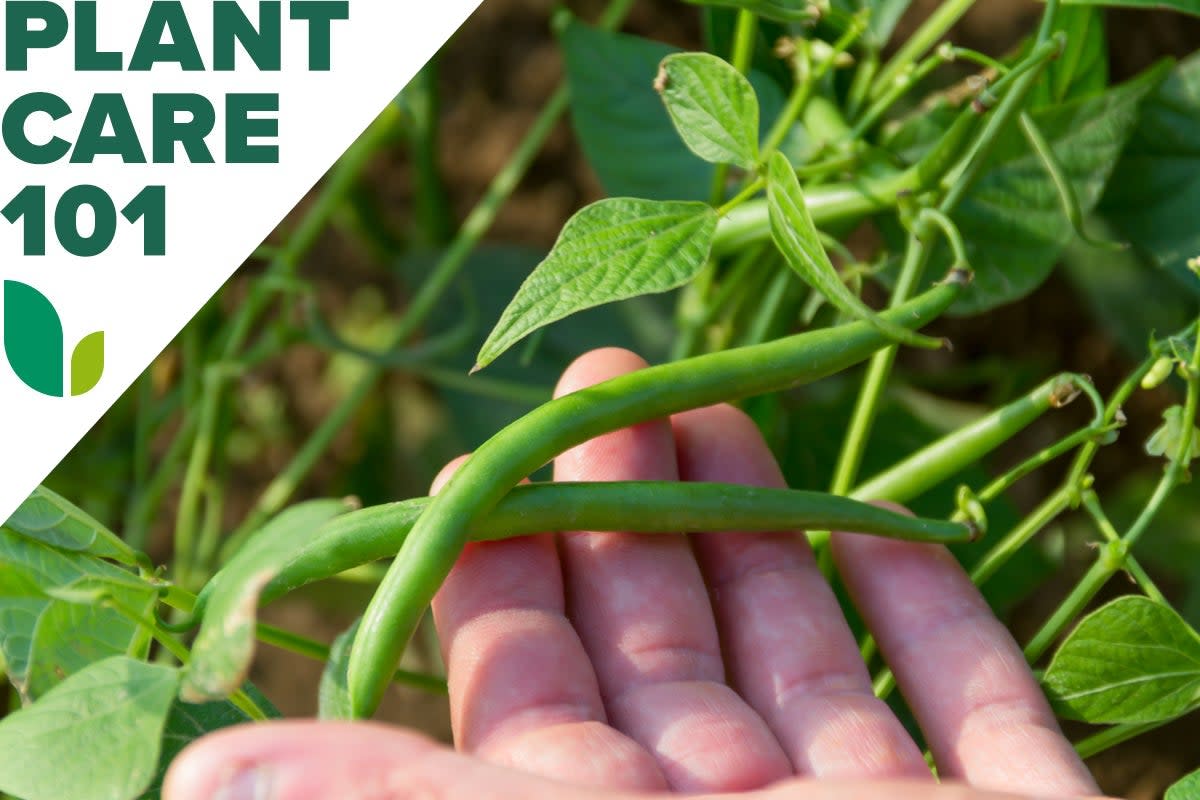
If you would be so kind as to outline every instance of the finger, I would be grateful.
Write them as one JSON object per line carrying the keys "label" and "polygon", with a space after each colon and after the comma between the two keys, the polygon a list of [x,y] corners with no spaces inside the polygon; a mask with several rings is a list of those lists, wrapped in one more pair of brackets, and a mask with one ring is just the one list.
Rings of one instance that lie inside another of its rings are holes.
{"label": "finger", "polygon": [[832,544],[835,561],[855,603],[875,637],[927,739],[941,775],[982,787],[1063,796],[1097,792],[1095,783],[1063,735],[1016,642],[995,616],[955,559],[944,547],[900,542],[853,534],[835,534]]}
{"label": "finger", "polygon": [[[435,598],[432,606],[448,671],[452,728],[458,748],[494,763],[587,786],[659,789],[666,784],[653,758],[626,735],[608,726],[595,675],[579,638],[565,616],[562,577],[553,538],[544,535],[468,545]],[[434,482],[435,493],[462,461],[450,464]]]}
{"label": "finger", "polygon": [[[720,647],[704,581],[684,536],[639,536],[634,534],[579,532],[562,538],[563,561],[568,583],[569,612],[591,657],[611,722],[655,754],[671,788],[684,791],[739,790],[763,785],[790,773],[789,764],[764,722],[725,683]],[[670,423],[660,420],[607,434],[569,451],[554,462],[557,481],[675,479],[677,475]],[[628,351],[610,349],[592,352],[568,367],[557,389],[560,395],[645,366],[642,360]]]}
{"label": "finger", "polygon": [[[173,763],[165,778],[163,800],[403,800],[420,797],[424,800],[460,800],[483,797],[505,800],[647,800],[662,796],[578,788],[497,766],[455,753],[415,733],[368,723],[277,722],[235,727],[207,736],[187,748]],[[743,800],[1018,800],[1015,796],[972,791],[960,786],[935,786],[913,783],[862,783],[786,781],[760,793],[737,795]],[[736,800],[729,794],[721,800]]]}
{"label": "finger", "polygon": [[[833,778],[931,777],[919,750],[886,705],[875,697],[867,671],[834,594],[818,569],[806,539],[794,532],[773,533],[699,534],[694,538],[695,548],[709,585],[733,683],[771,727],[799,774]],[[739,410],[724,404],[688,412],[673,417],[680,468],[684,480],[729,482],[771,487],[787,486],[755,424]]]}
{"label": "finger", "polygon": [[552,797],[567,800],[602,797],[615,800],[630,796],[616,793],[600,795],[586,788],[576,788],[460,755],[414,733],[369,723],[279,722],[233,728],[205,737],[183,752],[166,775],[163,796],[166,800],[395,800],[406,798],[446,799],[482,797],[517,800]]}

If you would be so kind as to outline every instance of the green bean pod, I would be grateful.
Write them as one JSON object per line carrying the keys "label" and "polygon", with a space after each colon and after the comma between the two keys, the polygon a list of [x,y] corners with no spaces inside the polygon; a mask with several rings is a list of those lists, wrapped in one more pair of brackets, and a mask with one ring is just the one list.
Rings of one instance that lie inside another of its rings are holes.
{"label": "green bean pod", "polygon": [[[845,530],[910,541],[949,543],[970,540],[974,532],[965,524],[912,517],[851,499],[816,492],[715,483],[664,481],[618,481],[577,483],[548,483],[517,486],[470,531],[470,541],[492,541],[537,533],[582,530],[644,533],[801,530],[811,528]],[[262,590],[262,602],[270,602],[302,586],[398,553],[417,519],[433,498],[422,497],[353,511],[330,520],[299,545],[285,565]],[[213,588],[247,559],[238,554],[200,593],[193,613],[201,617]]]}
{"label": "green bean pod", "polygon": [[[565,450],[607,432],[690,409],[739,398],[781,390],[834,373],[859,362],[893,342],[874,327],[862,322],[800,334],[758,345],[729,350],[639,370],[572,393],[545,404],[509,425],[483,444],[457,472],[418,519],[365,612],[349,659],[348,682],[355,717],[370,716],[377,706],[403,650],[431,600],[462,551],[470,530],[521,480]],[[970,275],[954,270],[946,281],[883,316],[909,328],[921,327],[942,313],[957,297]]]}

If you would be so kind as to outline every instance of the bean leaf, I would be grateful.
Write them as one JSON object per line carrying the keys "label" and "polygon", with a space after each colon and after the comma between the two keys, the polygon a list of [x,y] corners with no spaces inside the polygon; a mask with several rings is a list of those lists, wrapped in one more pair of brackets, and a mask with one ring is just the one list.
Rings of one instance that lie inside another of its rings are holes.
{"label": "bean leaf", "polygon": [[136,555],[126,543],[89,515],[62,497],[43,486],[39,486],[25,502],[21,504],[4,525],[11,530],[59,549],[87,553],[132,565],[137,563]]}
{"label": "bean leaf", "polygon": [[224,699],[244,683],[254,653],[258,600],[264,587],[292,557],[295,551],[327,522],[348,510],[347,504],[340,500],[316,500],[299,504],[284,511],[264,526],[246,545],[233,562],[202,593],[203,601],[197,605],[204,610],[204,618],[192,649],[192,659],[185,673],[180,695],[186,702],[200,702]]}
{"label": "bean leaf", "polygon": [[485,366],[531,332],[583,309],[642,295],[668,291],[689,282],[707,261],[717,221],[716,212],[707,204],[695,202],[663,202],[626,198],[611,198],[585,207],[567,222],[549,255],[525,280],[477,355],[476,370]]}
{"label": "bean leaf", "polygon": [[159,756],[163,728],[180,679],[176,670],[123,657],[113,657],[96,663],[63,681],[35,704],[11,714],[0,723],[0,790],[27,800],[129,800],[141,794],[152,779]]}
{"label": "bean leaf", "polygon": [[1139,723],[1169,720],[1200,706],[1200,637],[1172,608],[1139,595],[1119,598],[1086,617],[1064,641],[1043,677],[1044,686],[1060,715],[1095,724]]}
{"label": "bean leaf", "polygon": [[0,527],[0,654],[6,663],[9,678],[26,703],[35,700],[66,677],[95,661],[121,654],[139,655],[145,645],[145,634],[137,624],[113,608],[95,605],[81,605],[71,598],[72,591],[91,593],[101,591],[137,614],[147,614],[156,601],[156,589],[129,572],[85,554],[62,551]]}
{"label": "bean leaf", "polygon": [[[572,20],[559,35],[565,58],[566,79],[571,93],[571,122],[584,153],[607,194],[661,200],[703,200],[709,197],[714,167],[696,158],[682,141],[662,101],[653,89],[654,78],[663,59],[681,51],[662,43],[630,35],[606,32]],[[761,109],[758,135],[761,139],[763,122],[773,120],[785,102],[778,85],[764,73],[752,70],[749,76]]]}
{"label": "bean leaf", "polygon": [[1200,255],[1200,225],[1196,225],[1196,209],[1200,207],[1200,138],[1195,134],[1200,127],[1200,54],[1196,54],[1177,66],[1166,80],[1144,104],[1136,129],[1118,163],[1101,205],[1101,211],[1136,248],[1145,253],[1185,289],[1193,294],[1200,294],[1200,281],[1186,269],[1187,260]]}
{"label": "bean leaf", "polygon": [[1164,800],[1200,800],[1200,769],[1185,776],[1168,788],[1164,796]]}
{"label": "bean leaf", "polygon": [[943,344],[940,340],[921,335],[890,322],[879,316],[850,291],[842,281],[825,251],[809,212],[796,175],[786,157],[776,151],[768,162],[768,204],[772,238],[792,269],[807,283],[822,294],[838,309],[856,318],[865,320],[897,341],[918,346],[936,348]]}
{"label": "bean leaf", "polygon": [[679,134],[692,152],[709,162],[734,164],[751,171],[758,160],[759,107],[753,88],[744,76],[724,60],[709,53],[675,53],[662,61],[655,85]]}

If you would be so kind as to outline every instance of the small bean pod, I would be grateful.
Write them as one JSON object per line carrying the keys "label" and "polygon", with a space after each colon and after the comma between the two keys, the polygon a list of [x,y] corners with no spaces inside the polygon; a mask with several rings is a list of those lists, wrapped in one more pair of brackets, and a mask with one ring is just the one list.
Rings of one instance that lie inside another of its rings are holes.
{"label": "small bean pod", "polygon": [[[837,372],[892,344],[891,339],[869,324],[860,322],[801,334],[758,345],[724,351],[640,370],[552,400],[512,423],[483,444],[457,472],[418,519],[365,612],[349,659],[348,682],[355,717],[369,716],[377,706],[406,645],[431,600],[459,556],[471,530],[520,481],[554,457],[576,445],[610,431],[714,403],[781,390]],[[942,313],[957,297],[970,275],[954,270],[947,280],[910,302],[884,313],[886,319],[910,328],[921,327]]]}

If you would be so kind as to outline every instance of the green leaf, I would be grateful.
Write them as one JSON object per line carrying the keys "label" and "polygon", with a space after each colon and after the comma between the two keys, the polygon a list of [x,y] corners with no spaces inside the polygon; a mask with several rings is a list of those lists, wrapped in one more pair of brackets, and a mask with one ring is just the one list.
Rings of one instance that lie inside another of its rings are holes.
{"label": "green leaf", "polygon": [[710,163],[730,163],[752,171],[758,159],[759,106],[754,91],[748,80],[726,61],[710,54],[697,52],[673,54],[662,61],[655,85],[679,134],[692,152]]}
{"label": "green leaf", "polygon": [[[1041,108],[1100,93],[1106,88],[1108,80],[1108,54],[1103,11],[1097,7],[1079,6],[1061,7],[1055,17],[1053,32],[1063,32],[1068,37],[1063,52],[1046,66],[1043,77],[1031,90],[1029,103],[1031,108]],[[1031,39],[1024,51],[1032,47]]]}
{"label": "green leaf", "polygon": [[348,670],[350,651],[361,620],[361,616],[346,630],[341,633],[334,641],[330,651],[330,656],[321,676],[318,693],[319,703],[319,718],[323,720],[350,720],[354,718],[348,687]]}
{"label": "green leaf", "polygon": [[[607,194],[659,200],[703,200],[709,197],[714,167],[696,158],[683,142],[652,84],[663,59],[681,51],[662,43],[638,37],[602,31],[572,19],[561,34],[567,82],[570,89],[572,124],[585,156]],[[772,79],[754,70],[748,77],[760,104],[760,125],[774,119],[784,103],[782,92]]]}
{"label": "green leaf", "polygon": [[1188,14],[1200,16],[1200,0],[1065,0],[1067,4],[1088,5],[1093,5],[1109,7],[1122,7],[1146,9],[1169,9]]}
{"label": "green leaf", "polygon": [[116,656],[97,663],[64,681],[36,704],[20,710],[0,722],[0,790],[27,800],[127,800],[137,797],[151,781],[158,760],[163,728],[180,679],[176,670]]}
{"label": "green leaf", "polygon": [[813,17],[809,7],[811,3],[806,0],[686,0],[694,5],[728,7],[747,10],[765,18],[781,22],[811,22]]}
{"label": "green leaf", "polygon": [[1168,788],[1164,796],[1164,800],[1200,800],[1200,769],[1185,776]]}
{"label": "green leaf", "polygon": [[106,593],[137,614],[148,615],[157,599],[157,589],[130,573],[82,553],[63,552],[0,527],[0,650],[9,666],[9,678],[27,703],[33,701],[66,677],[92,662],[115,655],[138,654],[146,639],[138,624],[111,607],[82,606],[71,600],[52,597],[51,592],[85,585],[90,589],[103,586]]}
{"label": "green leaf", "polygon": [[13,372],[30,388],[45,395],[61,398],[64,394],[64,334],[57,311],[47,298],[31,286],[17,281],[4,280],[4,349]]}
{"label": "green leaf", "polygon": [[769,161],[767,173],[768,204],[772,238],[792,269],[807,283],[819,292],[837,308],[855,318],[865,320],[898,342],[925,347],[940,348],[940,340],[921,335],[885,320],[863,303],[842,281],[825,251],[809,212],[795,172],[786,157],[776,151]]}
{"label": "green leaf", "polygon": [[1200,637],[1173,609],[1144,597],[1130,595],[1113,601],[1086,617],[1064,641],[1043,677],[1044,685],[1058,712],[1065,717],[1096,724],[1157,722],[1174,718],[1200,705]]}
{"label": "green leaf", "polygon": [[[1129,357],[1139,359],[1145,356],[1147,341],[1154,331],[1179,330],[1195,319],[1200,308],[1196,296],[1180,291],[1177,282],[1147,260],[1141,253],[1131,249],[1117,251],[1095,248],[1075,238],[1065,249],[1062,258],[1065,274],[1097,320]],[[1106,220],[1094,217],[1086,221],[1087,229],[1103,239],[1115,240],[1122,237]],[[1138,301],[1130,303],[1130,298],[1137,296]]]}
{"label": "green leaf", "polygon": [[477,368],[483,367],[534,330],[586,308],[642,295],[664,292],[689,282],[708,259],[717,220],[716,212],[707,204],[692,202],[660,202],[627,198],[612,198],[585,207],[567,222],[551,252],[524,282],[477,355]]}
{"label": "green leaf", "polygon": [[73,352],[71,362],[71,390],[72,396],[84,395],[97,385],[104,371],[104,332],[100,331],[88,335],[78,343]]}
{"label": "green leaf", "polygon": [[87,553],[104,558],[109,558],[134,567],[137,562],[136,554],[124,541],[110,531],[105,526],[64,498],[43,486],[39,486],[13,513],[4,525],[13,531],[59,549]]}
{"label": "green leaf", "polygon": [[[200,704],[191,704],[176,700],[170,710],[162,736],[162,748],[154,779],[138,800],[159,800],[163,780],[171,763],[192,742],[217,730],[253,721],[246,713],[229,701],[222,701]],[[281,717],[278,711],[253,685],[247,684],[243,688],[259,708],[264,710],[271,719]]]}
{"label": "green leaf", "polygon": [[299,504],[284,511],[265,525],[202,593],[198,608],[204,608],[203,621],[192,648],[192,658],[185,672],[180,697],[188,703],[225,699],[245,681],[254,654],[258,599],[263,588],[292,557],[297,548],[325,523],[350,509],[342,500],[315,500]]}
{"label": "green leaf", "polygon": [[[957,315],[977,314],[1024,297],[1043,283],[1075,231],[1062,210],[1060,196],[1040,160],[1030,149],[1017,124],[1008,127],[998,141],[986,169],[952,216],[966,243],[975,278],[951,311]],[[1085,218],[1095,206],[1124,145],[1136,126],[1141,103],[1165,76],[1166,64],[1161,64],[1134,79],[1100,94],[1033,111],[1031,116],[1051,146],[1064,173],[1071,182]],[[939,242],[936,262],[926,271],[929,282],[941,275],[951,259],[947,248]]]}
{"label": "green leaf", "polygon": [[1200,295],[1200,282],[1187,269],[1187,260],[1200,255],[1200,225],[1196,225],[1196,210],[1200,205],[1200,81],[1200,54],[1195,54],[1177,66],[1163,84],[1143,104],[1140,120],[1116,167],[1101,205],[1103,214],[1113,222],[1122,235],[1193,295]]}

